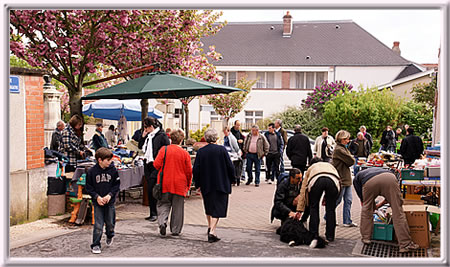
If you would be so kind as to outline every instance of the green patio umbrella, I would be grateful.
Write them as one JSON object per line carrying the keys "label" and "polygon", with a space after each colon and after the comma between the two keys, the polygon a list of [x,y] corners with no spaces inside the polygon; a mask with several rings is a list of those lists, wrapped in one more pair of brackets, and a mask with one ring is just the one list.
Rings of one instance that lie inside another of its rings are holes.
{"label": "green patio umbrella", "polygon": [[168,72],[152,72],[141,77],[121,83],[99,91],[95,92],[83,97],[82,100],[101,99],[150,99],[154,98],[177,99],[191,96],[215,94],[229,93],[237,91],[244,91],[241,89],[196,79],[186,77]]}

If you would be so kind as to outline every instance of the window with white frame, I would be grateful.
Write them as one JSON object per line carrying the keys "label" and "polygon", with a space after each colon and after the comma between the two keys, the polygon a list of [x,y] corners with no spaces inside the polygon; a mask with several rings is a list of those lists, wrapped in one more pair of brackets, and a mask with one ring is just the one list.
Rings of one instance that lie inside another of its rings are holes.
{"label": "window with white frame", "polygon": [[245,113],[245,123],[249,126],[250,126],[257,123],[259,121],[263,119],[263,111],[250,111],[246,110]]}
{"label": "window with white frame", "polygon": [[275,72],[256,72],[257,81],[255,87],[256,88],[274,88],[274,82]]}
{"label": "window with white frame", "polygon": [[327,77],[327,72],[295,72],[295,88],[300,89],[312,89],[316,86],[320,86],[326,79],[325,77]]}
{"label": "window with white frame", "polygon": [[223,77],[222,82],[220,82],[224,85],[230,86],[234,87],[236,83],[237,79],[237,72],[218,72],[219,75]]}
{"label": "window with white frame", "polygon": [[221,116],[218,114],[213,110],[212,112],[211,110],[211,113],[210,117],[211,121],[214,120],[220,120]]}

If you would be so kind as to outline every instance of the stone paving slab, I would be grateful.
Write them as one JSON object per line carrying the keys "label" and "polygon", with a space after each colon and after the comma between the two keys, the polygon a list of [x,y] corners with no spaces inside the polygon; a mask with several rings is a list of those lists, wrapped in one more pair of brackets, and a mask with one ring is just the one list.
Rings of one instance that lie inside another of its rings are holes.
{"label": "stone paving slab", "polygon": [[218,236],[223,239],[219,242],[211,244],[207,242],[206,227],[195,225],[185,225],[181,236],[177,237],[168,236],[163,238],[159,236],[157,223],[138,219],[117,221],[116,234],[112,247],[107,247],[105,243],[105,237],[102,238],[102,253],[97,255],[91,253],[89,245],[92,240],[92,226],[83,228],[75,232],[37,242],[11,250],[9,255],[13,258],[20,257],[20,258],[37,257],[47,258],[60,257],[64,258],[73,257],[101,258],[110,257],[142,257],[146,258],[165,257],[186,257],[190,258],[195,257],[280,257],[294,258],[299,257],[322,257],[326,255],[333,255],[333,257],[353,257],[352,252],[356,240],[338,239],[324,249],[314,249],[304,246],[290,247],[286,244],[279,241],[279,236],[272,232],[248,229],[240,229],[220,227],[217,231]]}

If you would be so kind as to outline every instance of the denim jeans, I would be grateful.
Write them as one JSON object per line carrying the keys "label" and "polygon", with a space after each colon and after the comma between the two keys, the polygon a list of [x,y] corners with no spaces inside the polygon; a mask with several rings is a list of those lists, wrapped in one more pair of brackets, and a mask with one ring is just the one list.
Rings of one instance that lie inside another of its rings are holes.
{"label": "denim jeans", "polygon": [[100,243],[103,232],[103,226],[106,225],[106,237],[110,238],[114,237],[115,217],[115,208],[114,203],[109,204],[102,206],[98,205],[98,203],[93,200],[94,212],[94,216],[95,222],[93,230],[93,243],[91,244],[91,248],[97,246],[101,247]]}
{"label": "denim jeans", "polygon": [[343,211],[343,224],[348,224],[352,223],[351,216],[352,193],[352,187],[350,186],[342,186],[340,193],[336,202],[336,207],[339,205],[343,198],[344,202]]}
{"label": "denim jeans", "polygon": [[260,175],[261,163],[261,159],[259,159],[257,154],[255,153],[248,153],[246,158],[247,160],[247,164],[246,169],[248,176],[248,182],[252,182],[253,181],[252,168],[253,162],[255,165],[255,184],[259,184],[260,182]]}
{"label": "denim jeans", "polygon": [[359,171],[360,170],[360,166],[356,163],[358,163],[358,157],[356,156],[354,156],[355,160],[355,163],[353,167],[353,173],[355,178],[356,176],[356,175]]}
{"label": "denim jeans", "polygon": [[284,147],[281,153],[280,158],[279,172],[281,173],[285,172],[284,161],[283,154],[284,156]]}

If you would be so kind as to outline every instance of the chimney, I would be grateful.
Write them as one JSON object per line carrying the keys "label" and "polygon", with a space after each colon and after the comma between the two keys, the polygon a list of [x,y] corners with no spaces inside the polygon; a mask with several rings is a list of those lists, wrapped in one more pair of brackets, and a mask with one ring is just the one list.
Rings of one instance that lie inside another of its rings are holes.
{"label": "chimney", "polygon": [[392,50],[399,55],[401,55],[401,51],[399,47],[399,43],[400,43],[399,41],[395,41],[394,43],[393,41],[393,45]]}
{"label": "chimney", "polygon": [[290,37],[292,33],[293,28],[292,17],[289,13],[289,11],[288,10],[285,16],[283,16],[283,37]]}

